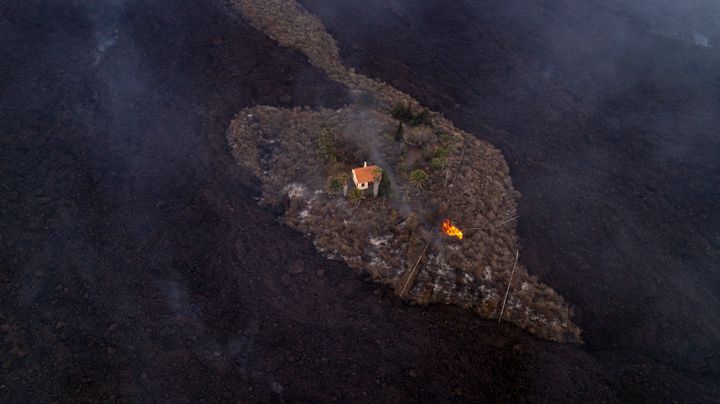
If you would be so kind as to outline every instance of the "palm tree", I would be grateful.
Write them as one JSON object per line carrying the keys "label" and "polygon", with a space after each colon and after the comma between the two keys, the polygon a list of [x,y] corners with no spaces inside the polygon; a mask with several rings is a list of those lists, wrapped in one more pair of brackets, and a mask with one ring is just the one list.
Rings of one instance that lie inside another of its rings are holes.
{"label": "palm tree", "polygon": [[359,189],[355,188],[349,193],[349,199],[354,202],[360,203],[361,201],[365,199],[365,196],[363,191]]}
{"label": "palm tree", "polygon": [[346,173],[342,173],[337,176],[338,181],[342,184],[343,194],[343,196],[347,196],[348,190],[348,185],[349,175]]}
{"label": "palm tree", "polygon": [[373,170],[372,174],[375,182],[376,181],[380,181],[384,172],[383,168],[377,167]]}
{"label": "palm tree", "polygon": [[384,174],[384,170],[379,167],[376,167],[373,171],[372,176],[373,174],[373,196],[376,198],[379,192],[379,186],[381,181]]}
{"label": "palm tree", "polygon": [[339,179],[331,177],[328,182],[326,186],[326,192],[329,194],[334,196],[339,194],[340,192],[341,187],[341,183]]}
{"label": "palm tree", "polygon": [[429,180],[429,176],[424,170],[420,169],[416,169],[410,173],[410,177],[409,179],[411,184],[415,187],[419,189],[424,188],[427,184]]}

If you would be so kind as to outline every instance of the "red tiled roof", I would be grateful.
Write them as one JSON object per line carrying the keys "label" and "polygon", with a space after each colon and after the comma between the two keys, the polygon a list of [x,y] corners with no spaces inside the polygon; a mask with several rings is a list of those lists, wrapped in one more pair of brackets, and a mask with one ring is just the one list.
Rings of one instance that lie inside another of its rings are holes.
{"label": "red tiled roof", "polygon": [[376,170],[380,170],[380,167],[375,165],[363,167],[353,169],[352,171],[357,179],[358,183],[370,183],[374,181],[374,177]]}

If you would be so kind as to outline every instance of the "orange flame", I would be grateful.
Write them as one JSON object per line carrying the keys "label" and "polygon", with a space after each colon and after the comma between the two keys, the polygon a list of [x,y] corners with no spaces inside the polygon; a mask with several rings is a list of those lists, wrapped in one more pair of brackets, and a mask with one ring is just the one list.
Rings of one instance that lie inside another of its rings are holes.
{"label": "orange flame", "polygon": [[463,237],[463,233],[459,228],[455,226],[451,223],[450,219],[445,219],[442,224],[442,231],[446,234],[450,236],[457,237],[458,239],[462,239]]}

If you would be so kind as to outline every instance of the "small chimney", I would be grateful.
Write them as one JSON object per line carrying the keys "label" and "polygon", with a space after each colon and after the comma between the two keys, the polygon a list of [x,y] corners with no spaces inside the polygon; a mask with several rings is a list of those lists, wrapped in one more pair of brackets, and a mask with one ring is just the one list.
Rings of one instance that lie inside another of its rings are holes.
{"label": "small chimney", "polygon": [[367,162],[364,162],[364,163],[363,167],[367,167]]}

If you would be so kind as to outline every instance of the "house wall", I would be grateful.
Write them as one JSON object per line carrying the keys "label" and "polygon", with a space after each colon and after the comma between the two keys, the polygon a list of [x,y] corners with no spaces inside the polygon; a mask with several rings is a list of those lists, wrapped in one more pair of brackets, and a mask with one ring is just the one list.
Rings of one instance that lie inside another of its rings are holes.
{"label": "house wall", "polygon": [[355,172],[353,171],[352,173],[353,181],[357,189],[359,189],[363,190],[368,188],[369,184],[367,183],[358,183],[358,181]]}

